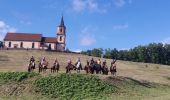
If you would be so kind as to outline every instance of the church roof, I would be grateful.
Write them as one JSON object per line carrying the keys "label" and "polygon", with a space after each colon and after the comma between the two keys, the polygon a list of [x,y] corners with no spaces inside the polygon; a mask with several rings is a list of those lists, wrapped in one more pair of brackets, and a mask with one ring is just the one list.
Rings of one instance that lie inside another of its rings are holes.
{"label": "church roof", "polygon": [[57,43],[57,41],[56,37],[43,37],[42,34],[38,34],[28,33],[7,33],[4,39],[4,41],[26,41],[37,42],[52,43]]}
{"label": "church roof", "polygon": [[38,34],[26,33],[7,33],[4,39],[4,41],[29,41],[40,42],[42,38],[42,34]]}
{"label": "church roof", "polygon": [[58,40],[54,37],[42,37],[42,42],[49,43],[56,43],[57,41]]}

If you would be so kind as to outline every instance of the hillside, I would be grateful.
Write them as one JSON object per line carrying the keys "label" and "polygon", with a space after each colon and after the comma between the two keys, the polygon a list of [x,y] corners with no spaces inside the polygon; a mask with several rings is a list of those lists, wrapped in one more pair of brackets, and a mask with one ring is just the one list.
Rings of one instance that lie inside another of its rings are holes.
{"label": "hillside", "polygon": [[[118,77],[114,78],[109,75],[97,75],[101,80],[110,84],[112,84],[121,90],[116,93],[112,93],[114,94],[110,97],[113,99],[113,98],[121,100],[126,100],[128,96],[130,100],[136,100],[169,100],[170,98],[168,95],[170,92],[170,87],[169,89],[170,81],[170,66],[164,65],[153,64],[145,63],[140,63],[124,61],[117,61],[117,66],[118,74],[117,72]],[[21,72],[26,71],[27,71],[27,66],[29,59],[32,55],[35,56],[36,60],[38,60],[45,56],[48,61],[49,61],[50,65],[51,66],[56,57],[60,63],[61,67],[61,69],[59,73],[61,73],[65,72],[66,61],[70,58],[74,63],[79,56],[81,60],[84,67],[85,63],[86,65],[86,60],[91,58],[93,58],[88,56],[79,54],[64,53],[58,52],[33,51],[18,50],[10,50],[6,51],[0,51],[0,72],[17,71]],[[2,90],[7,88],[7,89],[14,86],[20,87],[24,86],[25,87],[30,87],[32,81],[36,79],[37,78],[32,78],[23,82],[19,82],[9,83],[4,85],[4,84],[0,82],[0,87]],[[7,99],[8,99],[13,97],[17,99],[18,98],[22,99],[27,97],[26,95],[30,96],[31,94],[32,99],[39,99],[43,98],[45,100],[49,97],[47,97],[41,96],[41,93],[36,95],[30,93],[28,88],[27,88],[23,91],[27,93],[25,94],[21,94],[25,96],[10,95],[2,96]],[[45,77],[48,77],[49,75],[58,76],[58,74],[51,74],[48,70],[47,73],[41,75],[45,75]],[[107,61],[107,65],[110,65],[110,59],[106,59]],[[0,96],[2,95],[2,91],[0,91]],[[84,74],[84,71],[80,72]],[[95,58],[96,60],[99,58]]]}
{"label": "hillside", "polygon": [[[26,71],[29,60],[32,55],[35,57],[36,61],[40,60],[42,57],[46,57],[47,61],[49,61],[49,66],[52,66],[53,63],[56,58],[57,58],[61,66],[61,70],[62,72],[64,71],[65,73],[65,67],[67,63],[66,63],[68,59],[71,59],[73,63],[75,62],[78,57],[80,57],[83,67],[86,63],[86,60],[93,58],[89,56],[79,54],[63,53],[59,52],[55,52],[37,51],[32,51],[18,50],[20,51],[14,50],[10,50],[8,51],[0,51],[0,71]],[[124,61],[117,61],[117,64],[118,76],[130,77],[139,80],[146,80],[151,82],[164,83],[170,83],[168,79],[167,81],[167,77],[170,77],[170,66],[164,65],[154,64],[144,63],[140,63]],[[106,59],[107,61],[107,65],[110,66],[111,59]],[[96,61],[98,58],[93,57]]]}

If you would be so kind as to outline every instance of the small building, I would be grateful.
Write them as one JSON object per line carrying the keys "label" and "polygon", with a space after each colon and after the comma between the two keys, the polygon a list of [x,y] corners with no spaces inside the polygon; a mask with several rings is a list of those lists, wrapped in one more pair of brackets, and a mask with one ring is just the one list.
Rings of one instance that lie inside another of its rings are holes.
{"label": "small building", "polygon": [[63,16],[62,16],[60,25],[57,28],[56,37],[43,37],[43,35],[39,33],[12,33],[8,32],[5,37],[4,40],[4,47],[6,48],[10,48],[27,49],[46,49],[60,51],[65,51],[66,41],[66,28],[64,24],[64,21]]}

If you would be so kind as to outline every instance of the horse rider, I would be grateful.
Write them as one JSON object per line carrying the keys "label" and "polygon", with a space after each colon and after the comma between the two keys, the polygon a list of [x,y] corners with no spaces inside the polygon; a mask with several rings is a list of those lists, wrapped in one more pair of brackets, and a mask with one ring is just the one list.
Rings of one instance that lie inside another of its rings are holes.
{"label": "horse rider", "polygon": [[77,73],[80,73],[80,71],[82,68],[80,58],[78,58],[76,64],[75,64],[77,71]]}
{"label": "horse rider", "polygon": [[35,60],[33,56],[30,58],[30,63],[33,62],[35,62]]}
{"label": "horse rider", "polygon": [[101,62],[99,58],[97,61],[97,64],[101,65]]}
{"label": "horse rider", "polygon": [[116,59],[113,59],[112,63],[111,61],[111,67],[113,72],[110,73],[114,76],[115,75],[116,77],[116,71],[117,73],[116,66]]}
{"label": "horse rider", "polygon": [[106,60],[104,60],[102,65],[105,66],[106,64]]}
{"label": "horse rider", "polygon": [[72,62],[70,58],[67,62],[68,65],[71,65]]}
{"label": "horse rider", "polygon": [[44,56],[41,60],[41,65],[43,65],[46,61],[46,60]]}
{"label": "horse rider", "polygon": [[54,62],[54,66],[57,66],[59,64],[57,58],[56,58]]}
{"label": "horse rider", "polygon": [[102,64],[102,70],[103,74],[108,75],[108,68],[106,64],[106,60],[104,60]]}
{"label": "horse rider", "polygon": [[95,59],[91,58],[90,63],[90,65],[93,65],[94,64],[94,60]]}
{"label": "horse rider", "polygon": [[30,59],[30,64],[32,64],[32,66],[35,66],[35,58],[32,56]]}

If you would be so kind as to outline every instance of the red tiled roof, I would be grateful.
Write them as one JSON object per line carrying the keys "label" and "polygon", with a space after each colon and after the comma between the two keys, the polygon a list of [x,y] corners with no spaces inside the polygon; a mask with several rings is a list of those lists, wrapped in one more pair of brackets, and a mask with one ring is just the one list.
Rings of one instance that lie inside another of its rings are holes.
{"label": "red tiled roof", "polygon": [[43,37],[42,40],[42,42],[47,43],[56,43],[57,41],[58,40],[54,37]]}
{"label": "red tiled roof", "polygon": [[42,34],[38,34],[26,33],[7,33],[4,39],[6,41],[35,41],[40,42],[42,38]]}

